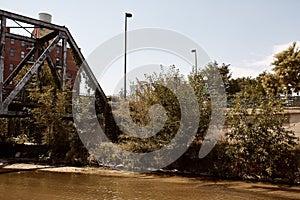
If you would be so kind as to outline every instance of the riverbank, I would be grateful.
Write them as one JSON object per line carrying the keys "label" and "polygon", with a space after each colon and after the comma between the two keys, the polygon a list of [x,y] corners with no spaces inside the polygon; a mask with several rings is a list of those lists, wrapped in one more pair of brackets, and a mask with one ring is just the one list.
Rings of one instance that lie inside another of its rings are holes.
{"label": "riverbank", "polygon": [[[3,173],[15,172],[30,171],[44,172],[59,173],[84,174],[108,176],[131,177],[151,176],[163,177],[172,176],[182,177],[189,178],[195,178],[204,180],[217,181],[232,181],[251,182],[255,183],[256,182],[261,182],[268,183],[276,185],[290,185],[296,186],[300,188],[300,183],[295,183],[291,185],[287,180],[280,179],[271,181],[269,180],[261,180],[259,181],[254,179],[242,180],[227,180],[215,178],[211,176],[204,174],[195,174],[186,172],[182,172],[177,170],[162,170],[153,172],[145,173],[131,172],[112,168],[108,167],[94,166],[82,166],[78,167],[65,165],[64,164],[58,165],[52,165],[43,163],[39,163],[32,161],[32,159],[27,160],[21,159],[20,160],[14,159],[0,159],[0,174]],[[300,190],[299,195],[300,197]]]}
{"label": "riverbank", "polygon": [[0,173],[12,172],[31,171],[49,172],[58,173],[66,173],[87,174],[93,174],[111,176],[132,176],[137,175],[137,173],[121,171],[103,167],[85,167],[63,166],[56,166],[43,164],[27,163],[22,163],[16,162],[14,163],[8,160],[0,159]]}
{"label": "riverbank", "polygon": [[[198,176],[185,173],[181,173],[176,170],[172,171],[173,170],[166,170],[155,172],[145,173],[131,172],[114,169],[107,167],[99,167],[101,166],[93,167],[87,166],[77,167],[73,166],[57,165],[37,164],[33,162],[27,162],[29,163],[21,162],[17,162],[10,160],[0,159],[0,173],[20,172],[31,171],[41,172],[58,173],[80,174],[87,175],[113,176],[116,177],[172,177],[176,176],[177,177],[201,178]],[[215,180],[214,178],[207,176],[202,176],[201,179],[206,180]]]}

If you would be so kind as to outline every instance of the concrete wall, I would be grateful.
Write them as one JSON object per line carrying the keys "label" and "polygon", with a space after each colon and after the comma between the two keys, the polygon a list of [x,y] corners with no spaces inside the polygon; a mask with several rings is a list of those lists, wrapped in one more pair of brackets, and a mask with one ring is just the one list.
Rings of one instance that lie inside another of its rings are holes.
{"label": "concrete wall", "polygon": [[289,130],[290,130],[294,131],[296,136],[299,137],[300,137],[300,108],[291,108],[284,110],[284,112],[287,117],[287,124],[286,122],[285,127]]}

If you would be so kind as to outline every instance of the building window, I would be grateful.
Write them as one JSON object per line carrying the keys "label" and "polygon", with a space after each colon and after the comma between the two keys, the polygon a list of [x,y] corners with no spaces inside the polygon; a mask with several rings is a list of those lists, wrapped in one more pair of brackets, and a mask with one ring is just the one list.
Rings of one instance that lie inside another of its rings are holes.
{"label": "building window", "polygon": [[15,43],[15,40],[14,39],[10,39],[10,43],[13,44]]}
{"label": "building window", "polygon": [[33,63],[34,59],[34,55],[32,55],[29,61],[32,61]]}
{"label": "building window", "polygon": [[30,49],[34,47],[34,43],[30,43],[27,45],[27,49]]}
{"label": "building window", "polygon": [[24,47],[25,45],[25,41],[21,41],[21,46]]}
{"label": "building window", "polygon": [[56,58],[56,65],[60,65],[60,59],[58,58]]}
{"label": "building window", "polygon": [[56,49],[56,53],[59,54],[60,52],[60,47],[57,47]]}
{"label": "building window", "polygon": [[14,57],[14,49],[10,49],[10,56],[13,57]]}
{"label": "building window", "polygon": [[24,58],[25,56],[25,52],[23,51],[21,51],[21,58]]}
{"label": "building window", "polygon": [[11,63],[9,66],[9,70],[12,71],[13,71],[14,65]]}

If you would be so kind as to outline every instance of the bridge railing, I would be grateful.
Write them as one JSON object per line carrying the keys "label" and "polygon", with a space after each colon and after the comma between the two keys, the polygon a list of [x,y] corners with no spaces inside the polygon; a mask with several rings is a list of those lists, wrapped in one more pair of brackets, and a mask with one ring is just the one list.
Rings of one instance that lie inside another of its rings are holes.
{"label": "bridge railing", "polygon": [[[281,96],[283,97],[277,97],[282,101],[282,105],[285,107],[300,107],[300,96],[291,96],[287,97]],[[228,96],[227,99],[227,107],[230,108],[231,108],[235,106],[235,102],[234,101],[233,102],[234,96]],[[254,105],[257,102],[253,102]]]}

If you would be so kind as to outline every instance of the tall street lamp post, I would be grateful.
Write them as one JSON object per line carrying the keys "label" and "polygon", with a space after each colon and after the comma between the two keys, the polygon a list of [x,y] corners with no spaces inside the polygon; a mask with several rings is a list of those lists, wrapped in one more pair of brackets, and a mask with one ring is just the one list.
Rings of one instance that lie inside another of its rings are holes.
{"label": "tall street lamp post", "polygon": [[131,18],[132,16],[132,14],[130,13],[125,13],[125,46],[124,61],[124,98],[126,101],[126,68],[127,66],[126,67],[127,63],[127,18]]}
{"label": "tall street lamp post", "polygon": [[194,49],[190,51],[195,54],[195,70],[197,76],[197,53],[196,49]]}

